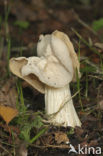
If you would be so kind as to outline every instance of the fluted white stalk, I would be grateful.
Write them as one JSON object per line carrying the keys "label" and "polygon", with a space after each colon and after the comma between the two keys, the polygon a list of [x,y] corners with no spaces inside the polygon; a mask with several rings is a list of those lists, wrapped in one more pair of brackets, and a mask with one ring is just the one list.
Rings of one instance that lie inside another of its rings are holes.
{"label": "fluted white stalk", "polygon": [[[71,91],[70,93],[69,85],[64,86],[66,87],[60,88],[54,88],[47,86],[45,88],[45,110],[48,115],[50,115],[55,114],[50,118],[50,122],[56,125],[60,125],[66,127],[66,126],[70,126],[72,127],[79,126],[80,128],[81,124],[81,123],[79,119],[75,109],[73,103],[71,96]],[[70,99],[69,101],[64,104],[65,99]],[[64,105],[62,108],[63,103]]]}

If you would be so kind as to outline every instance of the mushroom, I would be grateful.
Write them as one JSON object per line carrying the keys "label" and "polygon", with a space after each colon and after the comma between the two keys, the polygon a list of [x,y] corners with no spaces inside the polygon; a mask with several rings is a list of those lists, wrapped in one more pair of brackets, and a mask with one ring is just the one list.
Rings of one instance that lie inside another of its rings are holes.
{"label": "mushroom", "polygon": [[[69,83],[76,80],[76,69],[78,73],[79,78],[80,76],[79,67],[79,63],[78,59],[71,42],[67,35],[62,32],[56,30],[50,35],[40,35],[39,40],[37,44],[37,56],[38,57],[34,56],[27,58],[26,57],[12,58],[10,61],[10,66],[11,72],[18,76],[26,81],[41,93],[45,94],[45,110],[50,122],[54,125],[60,125],[65,127],[68,126],[74,127],[77,126],[81,126],[81,123],[74,107],[69,86]],[[66,100],[69,99],[68,101]]]}

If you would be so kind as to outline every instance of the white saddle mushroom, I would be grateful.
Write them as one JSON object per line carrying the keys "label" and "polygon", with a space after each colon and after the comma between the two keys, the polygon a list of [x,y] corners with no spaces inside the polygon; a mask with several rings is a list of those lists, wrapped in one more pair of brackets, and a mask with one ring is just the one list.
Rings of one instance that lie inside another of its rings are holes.
{"label": "white saddle mushroom", "polygon": [[[78,72],[78,74],[80,78],[79,65],[79,64],[77,56],[75,52],[72,44],[67,35],[59,31],[55,31],[50,35],[40,35],[40,39],[37,45],[37,53],[38,57],[31,57],[27,58],[23,57],[17,58],[12,58],[10,61],[10,68],[13,73],[26,81],[36,89],[40,92],[45,94],[45,108],[46,114],[50,115],[49,120],[51,122],[55,125],[68,126],[74,127],[77,126],[81,126],[81,123],[75,110],[71,96],[69,85],[70,82],[76,80],[76,69]],[[65,105],[64,104],[68,98],[69,99],[70,99]]]}

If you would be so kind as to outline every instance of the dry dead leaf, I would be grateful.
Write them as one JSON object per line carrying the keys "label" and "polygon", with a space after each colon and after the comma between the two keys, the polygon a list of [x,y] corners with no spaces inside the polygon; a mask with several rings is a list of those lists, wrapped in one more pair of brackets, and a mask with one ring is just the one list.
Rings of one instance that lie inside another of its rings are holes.
{"label": "dry dead leaf", "polygon": [[4,106],[0,105],[0,115],[4,120],[7,124],[16,116],[17,116],[18,112],[17,109],[12,108],[7,106]]}
{"label": "dry dead leaf", "polygon": [[103,50],[103,43],[98,43],[98,42],[94,44],[95,46],[96,47]]}
{"label": "dry dead leaf", "polygon": [[6,82],[3,86],[0,91],[0,115],[7,124],[16,116],[17,116],[18,112],[16,108],[16,103],[17,93],[14,83],[14,79],[10,78],[12,79],[7,80]]}
{"label": "dry dead leaf", "polygon": [[16,108],[16,106],[17,92],[14,84],[14,80],[12,79],[11,79],[7,80],[7,81],[3,86],[0,91],[0,104],[2,105],[9,106],[13,108]]}
{"label": "dry dead leaf", "polygon": [[100,102],[99,100],[99,104],[98,108],[102,110],[103,110],[103,100],[101,100]]}
{"label": "dry dead leaf", "polygon": [[49,133],[43,136],[39,139],[36,141],[36,145],[40,145],[42,142],[43,146],[50,145],[54,143],[54,138],[52,134],[53,133]]}
{"label": "dry dead leaf", "polygon": [[55,137],[55,142],[56,140],[57,144],[65,143],[69,143],[69,138],[68,140],[67,134],[59,131],[59,132],[54,133]]}

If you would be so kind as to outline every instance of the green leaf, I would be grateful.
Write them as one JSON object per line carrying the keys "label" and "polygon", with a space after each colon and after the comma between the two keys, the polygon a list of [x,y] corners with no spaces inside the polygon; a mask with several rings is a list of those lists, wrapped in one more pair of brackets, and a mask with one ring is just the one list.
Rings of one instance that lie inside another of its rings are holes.
{"label": "green leaf", "polygon": [[37,133],[37,135],[33,137],[30,141],[30,143],[32,143],[37,140],[40,136],[46,132],[48,128],[46,128],[48,127],[44,128]]}
{"label": "green leaf", "polygon": [[69,136],[73,134],[74,134],[74,128],[72,128],[68,131],[70,132],[67,132],[68,137]]}
{"label": "green leaf", "polygon": [[92,26],[92,28],[96,31],[101,30],[99,29],[103,28],[103,18],[101,18],[98,20],[93,21]]}
{"label": "green leaf", "polygon": [[38,128],[39,129],[42,125],[43,127],[42,118],[38,115],[35,119],[33,123],[32,122],[32,127]]}
{"label": "green leaf", "polygon": [[14,25],[19,27],[23,29],[27,29],[29,27],[30,23],[26,21],[21,21],[17,20],[14,24]]}
{"label": "green leaf", "polygon": [[[30,133],[32,128],[34,127],[38,129],[42,127],[40,126],[43,126],[42,119],[39,115],[34,117],[36,118],[30,123],[30,121],[26,121],[28,122],[26,124],[25,122],[21,129],[20,138],[24,140],[29,143],[30,143],[32,139],[30,137]],[[33,141],[39,137],[39,132],[38,135],[34,137]],[[40,136],[42,132],[43,133],[42,131],[40,134]]]}
{"label": "green leaf", "polygon": [[30,141],[30,134],[31,126],[27,124],[28,125],[25,125],[21,131],[20,136],[21,138],[28,142]]}

